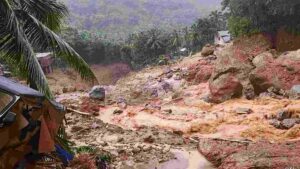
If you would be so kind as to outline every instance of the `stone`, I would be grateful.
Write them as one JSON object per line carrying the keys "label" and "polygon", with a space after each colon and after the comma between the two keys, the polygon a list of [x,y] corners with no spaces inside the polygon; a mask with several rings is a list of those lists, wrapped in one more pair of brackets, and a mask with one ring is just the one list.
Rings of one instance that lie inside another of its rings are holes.
{"label": "stone", "polygon": [[201,59],[203,60],[200,60],[196,63],[189,66],[186,73],[184,75],[185,79],[189,82],[193,83],[194,84],[198,84],[203,83],[208,81],[212,75],[214,70],[214,63],[213,61],[209,61],[205,60]]}
{"label": "stone", "polygon": [[102,87],[98,86],[94,86],[90,91],[89,93],[89,97],[93,99],[104,100],[105,98],[105,89]]}
{"label": "stone", "polygon": [[296,94],[300,94],[300,85],[294,85],[291,89],[292,92]]}
{"label": "stone", "polygon": [[125,102],[119,102],[121,103],[117,103],[118,107],[121,109],[126,109],[127,107],[127,103]]}
{"label": "stone", "polygon": [[123,110],[117,109],[115,110],[114,110],[113,114],[115,115],[119,115],[123,113]]}
{"label": "stone", "polygon": [[181,75],[177,74],[174,76],[174,80],[182,80],[182,79]]}
{"label": "stone", "polygon": [[173,132],[174,134],[182,136],[184,133],[183,131],[177,130],[173,130]]}
{"label": "stone", "polygon": [[225,101],[229,99],[240,97],[242,95],[243,87],[241,83],[233,74],[230,73],[221,75],[216,79],[211,81],[210,85],[209,83],[210,94],[211,92],[210,101],[212,102],[219,103]]}
{"label": "stone", "polygon": [[[219,51],[214,51],[217,58],[214,65],[212,74],[209,81],[210,88],[212,95],[212,102],[222,102],[226,100],[233,98],[231,97],[238,98],[244,96],[248,99],[252,99],[256,95],[254,87],[249,78],[251,73],[255,68],[252,62],[253,58],[270,49],[272,45],[265,36],[261,34],[257,34],[257,35],[246,37],[239,39],[234,40],[233,43],[227,45]],[[225,91],[227,92],[222,92],[222,90]],[[236,89],[232,88],[235,87]],[[242,92],[239,91],[242,90]]]}
{"label": "stone", "polygon": [[119,137],[118,140],[119,143],[124,141],[124,138],[123,137]]}
{"label": "stone", "polygon": [[291,118],[292,115],[290,111],[289,111],[281,110],[283,111],[279,111],[276,116],[277,120],[282,121],[282,120]]}
{"label": "stone", "polygon": [[140,151],[141,153],[141,148],[139,144],[137,142],[133,147],[132,152],[135,154],[139,153]]}
{"label": "stone", "polygon": [[202,48],[201,55],[205,57],[213,54],[215,50],[215,47],[209,44],[206,45]]}
{"label": "stone", "polygon": [[269,124],[273,126],[278,129],[281,129],[281,122],[275,119],[273,119],[269,121]]}
{"label": "stone", "polygon": [[99,116],[101,114],[98,112],[94,112],[93,115],[95,116]]}
{"label": "stone", "polygon": [[282,89],[287,91],[291,89],[295,86],[297,86],[293,89],[300,89],[297,85],[299,86],[300,82],[300,50],[296,51],[293,51],[286,54],[282,54],[277,58],[273,56],[275,55],[269,52],[266,52],[264,57],[259,58],[256,64],[256,68],[250,73],[250,80],[254,87],[256,93],[259,94],[266,91],[269,87],[274,87],[278,89]]}
{"label": "stone", "polygon": [[167,109],[162,111],[166,112],[168,114],[172,114],[172,109]]}
{"label": "stone", "polygon": [[145,144],[143,147],[143,151],[145,151],[146,152],[151,150],[152,148],[152,146],[148,144]]}
{"label": "stone", "polygon": [[110,143],[117,143],[119,139],[119,136],[117,135],[112,135],[106,134],[103,138],[102,136],[103,141]]}
{"label": "stone", "polygon": [[134,88],[134,92],[133,90],[131,94],[130,94],[133,99],[135,99],[141,96],[143,92],[141,89],[137,88],[135,90]]}
{"label": "stone", "polygon": [[169,73],[166,75],[166,79],[167,78],[169,79],[173,77],[173,73]]}
{"label": "stone", "polygon": [[162,148],[162,153],[166,154],[166,153],[170,152],[171,146],[169,145],[165,145],[163,149]]}
{"label": "stone", "polygon": [[149,143],[153,143],[155,141],[154,137],[150,134],[148,134],[143,138],[144,142]]}
{"label": "stone", "polygon": [[125,98],[120,97],[119,99],[118,97],[117,104],[120,109],[126,109],[127,107],[127,102]]}
{"label": "stone", "polygon": [[253,110],[249,108],[238,108],[234,111],[238,114],[249,114],[253,113]]}
{"label": "stone", "polygon": [[63,93],[67,93],[68,92],[68,88],[67,87],[63,87],[62,91]]}
{"label": "stone", "polygon": [[103,141],[102,137],[97,137],[96,139],[97,143],[103,147],[107,146],[108,145],[107,142]]}
{"label": "stone", "polygon": [[173,89],[171,85],[167,82],[162,82],[162,84],[161,85],[163,90],[167,93],[173,91]]}
{"label": "stone", "polygon": [[293,127],[298,123],[299,123],[299,119],[284,119],[281,123],[282,128],[285,129],[289,129]]}

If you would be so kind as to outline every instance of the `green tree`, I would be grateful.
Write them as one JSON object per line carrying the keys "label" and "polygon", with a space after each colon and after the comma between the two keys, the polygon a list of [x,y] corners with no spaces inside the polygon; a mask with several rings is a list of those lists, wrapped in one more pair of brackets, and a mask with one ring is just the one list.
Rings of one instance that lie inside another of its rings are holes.
{"label": "green tree", "polygon": [[[286,1],[282,0],[224,0],[222,4],[225,11],[228,11],[232,19],[229,23],[229,27],[230,27],[237,32],[241,32],[248,33],[254,30],[256,31],[268,33],[272,35],[275,35],[279,28],[286,28],[295,31],[299,31],[300,27],[300,19],[299,21],[300,13],[299,9],[300,7],[300,0],[290,0]],[[238,23],[242,23],[241,27]]]}
{"label": "green tree", "polygon": [[61,20],[67,14],[67,10],[65,6],[55,0],[0,0],[0,49],[1,57],[5,62],[10,64],[19,69],[32,85],[36,86],[40,91],[50,98],[52,97],[51,93],[48,86],[46,78],[38,62],[35,52],[38,51],[52,51],[55,55],[57,57],[61,58],[77,71],[79,72],[82,78],[90,80],[97,80],[85,61],[64,41],[54,32],[60,30]]}
{"label": "green tree", "polygon": [[209,43],[213,43],[214,39],[214,35],[218,32],[216,31],[225,30],[226,28],[226,18],[221,11],[214,11],[206,18],[201,18],[199,19],[191,26],[192,42],[193,49],[192,49],[194,52],[200,50],[205,44]]}
{"label": "green tree", "polygon": [[154,28],[147,31],[141,32],[137,34],[131,35],[127,41],[127,51],[129,46],[131,47],[132,53],[132,57],[133,66],[136,67],[142,67],[148,64],[155,63],[161,54],[166,54],[168,47],[170,43],[170,36],[165,31],[158,29]]}

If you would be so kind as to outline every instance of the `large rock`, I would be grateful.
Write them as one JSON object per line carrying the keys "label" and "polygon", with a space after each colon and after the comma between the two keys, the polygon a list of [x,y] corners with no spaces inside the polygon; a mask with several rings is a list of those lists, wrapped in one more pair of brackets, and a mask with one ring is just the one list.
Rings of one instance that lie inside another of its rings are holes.
{"label": "large rock", "polygon": [[231,73],[227,73],[227,74],[222,75],[217,78],[210,83],[209,86],[211,94],[211,101],[217,103],[222,102],[229,99],[237,97],[240,97],[242,94],[243,87],[239,80],[232,74]]}
{"label": "large rock", "polygon": [[105,89],[103,87],[99,86],[94,86],[89,93],[89,97],[93,99],[104,100],[105,98]]}
{"label": "large rock", "polygon": [[[249,75],[254,68],[252,61],[253,58],[258,55],[269,49],[271,45],[266,38],[262,35],[256,35],[251,37],[244,37],[240,39],[235,40],[232,44],[228,45],[220,51],[216,51],[216,55],[218,56],[213,73],[210,80],[210,86],[212,98],[217,98],[217,100],[223,101],[232,98],[229,96],[235,96],[239,93],[242,85],[242,93],[246,98],[251,99],[255,96],[253,87],[250,82]],[[218,90],[224,90],[227,92],[223,92],[223,96],[221,91],[216,92],[216,85]],[[223,79],[227,77],[231,79]],[[233,84],[229,83],[233,82]]]}
{"label": "large rock", "polygon": [[214,54],[215,48],[215,47],[209,44],[205,45],[202,49],[201,54],[203,56],[208,56]]}
{"label": "large rock", "polygon": [[188,69],[187,81],[190,82],[192,82],[194,84],[199,84],[205,82],[207,82],[210,78],[213,72],[214,68],[214,62],[213,60],[209,60],[201,59],[196,63],[191,65]]}
{"label": "large rock", "polygon": [[255,143],[249,142],[228,141],[224,140],[208,139],[201,139],[199,143],[198,150],[212,163],[219,169],[244,169],[255,168],[272,169],[295,168],[300,168],[300,141],[295,142],[281,143],[276,143],[272,144],[268,142],[259,142]]}
{"label": "large rock", "polygon": [[250,73],[250,81],[254,88],[256,94],[258,94],[267,91],[268,88],[273,87],[280,89],[289,90],[295,85],[300,84],[300,50],[297,51],[287,52],[279,56],[278,58],[274,57],[272,53],[266,52],[258,56],[253,60],[253,64],[257,67]]}

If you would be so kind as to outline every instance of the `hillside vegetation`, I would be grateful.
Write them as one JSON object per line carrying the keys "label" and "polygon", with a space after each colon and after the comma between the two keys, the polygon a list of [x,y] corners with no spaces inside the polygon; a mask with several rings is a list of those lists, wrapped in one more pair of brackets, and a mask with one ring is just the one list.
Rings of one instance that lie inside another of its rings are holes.
{"label": "hillside vegetation", "polygon": [[185,1],[179,0],[108,0],[60,0],[66,4],[70,11],[70,18],[67,19],[70,25],[79,29],[91,31],[92,30],[103,36],[107,36],[115,38],[125,37],[129,34],[142,31],[143,30],[147,30],[154,27],[160,28],[173,29],[191,25],[197,18],[205,16],[209,14],[209,12],[220,8],[221,0],[187,0]]}

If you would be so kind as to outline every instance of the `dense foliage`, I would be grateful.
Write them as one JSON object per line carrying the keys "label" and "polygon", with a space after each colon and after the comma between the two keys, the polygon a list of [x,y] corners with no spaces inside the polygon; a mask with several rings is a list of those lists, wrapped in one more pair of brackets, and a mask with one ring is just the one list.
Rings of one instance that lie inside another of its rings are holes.
{"label": "dense foliage", "polygon": [[136,69],[144,67],[150,64],[158,64],[164,57],[175,58],[181,55],[180,49],[185,48],[187,49],[186,53],[199,51],[206,43],[214,43],[214,36],[218,30],[226,30],[226,17],[220,11],[213,11],[208,17],[197,19],[191,27],[187,27],[183,29],[163,29],[155,28],[128,35],[125,41],[113,41],[94,32],[80,31],[72,28],[68,28],[63,31],[62,35],[80,55],[82,55],[87,62],[91,64],[107,64],[121,61],[129,64],[132,68]]}
{"label": "dense foliage", "polygon": [[229,22],[229,27],[231,32],[234,36],[238,36],[244,34],[255,32],[264,32],[272,34],[276,33],[280,28],[285,28],[289,30],[298,31],[300,28],[300,19],[299,21],[300,13],[300,0],[290,0],[286,1],[282,0],[223,0],[222,4],[224,9],[229,12],[230,17]]}
{"label": "dense foliage", "polygon": [[108,38],[117,40],[126,38],[130,34],[137,33],[143,31],[149,30],[155,27],[168,30],[179,29],[192,24],[197,18],[206,16],[210,12],[219,8],[221,0],[59,0],[66,4],[70,11],[69,24],[70,26],[75,27],[81,30],[93,31],[102,36],[102,37],[107,36]]}
{"label": "dense foliage", "polygon": [[201,49],[205,44],[214,42],[214,36],[217,32],[218,31],[222,30],[226,30],[226,18],[223,14],[223,13],[218,11],[214,11],[206,18],[201,18],[196,21],[197,22],[193,24],[191,28],[192,38],[193,45],[192,46],[193,51],[196,51]]}

